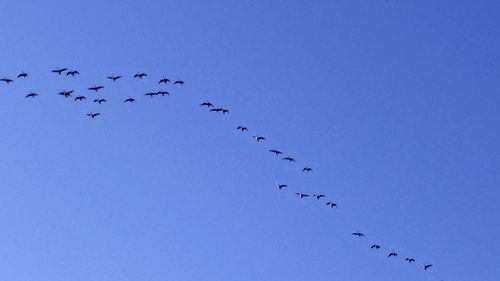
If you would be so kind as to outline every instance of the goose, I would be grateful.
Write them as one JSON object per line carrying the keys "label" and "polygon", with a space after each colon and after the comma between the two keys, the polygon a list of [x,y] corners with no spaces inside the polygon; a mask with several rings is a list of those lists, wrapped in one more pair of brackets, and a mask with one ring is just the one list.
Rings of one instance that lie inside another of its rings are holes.
{"label": "goose", "polygon": [[114,82],[122,77],[123,76],[108,76],[107,78],[113,81]]}
{"label": "goose", "polygon": [[91,113],[93,112],[85,114],[93,119],[97,116],[101,115],[99,114],[101,113]]}
{"label": "goose", "polygon": [[51,71],[53,73],[58,73],[59,75],[63,74],[61,73],[67,70],[67,68],[59,68]]}
{"label": "goose", "polygon": [[133,98],[129,96],[128,98],[124,100],[124,103],[128,102],[131,103],[135,102],[135,98],[134,100]]}
{"label": "goose", "polygon": [[89,88],[88,89],[88,90],[92,90],[96,92],[99,92],[97,91],[101,89],[105,87],[103,86],[94,86]]}
{"label": "goose", "polygon": [[134,78],[140,78],[141,79],[145,76],[146,76],[148,75],[142,72],[140,72],[136,74],[135,73]]}

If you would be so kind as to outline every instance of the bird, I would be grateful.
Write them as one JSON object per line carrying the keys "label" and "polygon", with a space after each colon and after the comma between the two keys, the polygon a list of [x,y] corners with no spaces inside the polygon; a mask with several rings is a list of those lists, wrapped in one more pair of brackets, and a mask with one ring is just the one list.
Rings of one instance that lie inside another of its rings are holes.
{"label": "bird", "polygon": [[19,78],[25,78],[29,75],[27,73],[23,72],[22,72],[16,77]]}
{"label": "bird", "polygon": [[25,98],[29,98],[29,97],[33,98],[39,95],[33,92],[31,92],[25,96]]}
{"label": "bird", "polygon": [[199,105],[202,106],[206,106],[208,108],[213,107],[213,104],[208,101],[205,102],[203,102],[203,103]]}
{"label": "bird", "polygon": [[171,95],[167,92],[169,91],[158,91],[157,94],[159,94],[163,96],[166,95]]}
{"label": "bird", "polygon": [[174,85],[177,84],[183,85],[184,83],[185,82],[181,80],[177,80],[173,83]]}
{"label": "bird", "polygon": [[134,100],[133,98],[129,96],[128,98],[124,100],[125,103],[128,102],[132,103],[135,102],[135,98]]}
{"label": "bird", "polygon": [[78,71],[74,70],[70,71],[69,70],[66,74],[66,76],[69,76],[70,75],[74,77],[74,76],[78,74],[79,75],[80,73]]}
{"label": "bird", "polygon": [[415,262],[415,259],[413,258],[408,257],[404,259],[406,260],[404,261],[407,261],[409,263]]}
{"label": "bird", "polygon": [[320,199],[325,197],[325,195],[321,194],[315,194],[313,195],[316,199],[320,200]]}
{"label": "bird", "polygon": [[93,91],[97,92],[99,92],[97,91],[101,89],[105,87],[103,86],[94,86],[87,89],[90,90],[95,90]]}
{"label": "bird", "polygon": [[145,75],[146,76],[148,75],[142,72],[138,72],[138,73],[134,75],[134,78],[138,78],[142,79]]}
{"label": "bird", "polygon": [[310,195],[306,194],[300,192],[295,193],[301,198],[301,199],[305,197],[310,197],[308,196]]}
{"label": "bird", "polygon": [[353,234],[352,232],[352,235],[360,237],[364,237],[365,235],[362,233],[358,232],[354,232]]}
{"label": "bird", "polygon": [[76,98],[75,96],[75,101],[78,101],[76,100],[82,101],[86,100],[86,97],[84,96],[77,96]]}
{"label": "bird", "polygon": [[222,109],[222,113],[224,114],[229,113],[229,110],[227,109]]}
{"label": "bird", "polygon": [[144,95],[152,97],[159,94],[156,92],[149,92]]}
{"label": "bird", "polygon": [[312,172],[313,171],[312,168],[308,167],[304,167],[302,171],[305,172]]}
{"label": "bird", "polygon": [[281,159],[286,160],[290,162],[295,162],[295,159],[289,156],[288,156]]}
{"label": "bird", "polygon": [[63,96],[67,98],[70,97],[71,97],[71,95],[74,91],[75,90],[68,91],[64,90],[64,91],[58,93],[58,94]]}
{"label": "bird", "polygon": [[256,135],[252,137],[258,142],[262,140],[265,140],[265,138],[261,136]]}
{"label": "bird", "polygon": [[161,78],[163,79],[159,80],[158,84],[164,83],[167,84],[165,83],[170,82],[170,79],[166,78]]}
{"label": "bird", "polygon": [[99,113],[94,113],[90,112],[90,113],[85,114],[93,119],[97,116],[101,114]]}
{"label": "bird", "polygon": [[0,81],[5,82],[7,84],[11,83],[14,81],[11,79],[7,78],[3,78],[1,79],[0,80]]}
{"label": "bird", "polygon": [[222,112],[223,109],[221,108],[214,108],[209,110],[212,112]]}
{"label": "bird", "polygon": [[53,73],[58,73],[59,75],[63,74],[61,73],[67,70],[67,68],[59,68],[51,71]]}
{"label": "bird", "polygon": [[389,256],[387,257],[391,257],[394,256],[395,257],[399,255],[394,251],[393,251],[387,255]]}
{"label": "bird", "polygon": [[284,188],[289,186],[285,184],[282,184],[278,183],[277,186],[280,191],[283,187]]}
{"label": "bird", "polygon": [[423,264],[422,266],[424,270],[426,270],[431,267],[432,267],[432,264]]}
{"label": "bird", "polygon": [[337,204],[332,201],[330,201],[326,203],[326,205],[331,207],[332,208],[337,207]]}
{"label": "bird", "polygon": [[380,249],[380,245],[376,244],[374,244],[369,248],[374,249],[378,249],[376,250]]}
{"label": "bird", "polygon": [[113,81],[114,82],[122,77],[123,76],[108,76],[107,78]]}
{"label": "bird", "polygon": [[284,153],[280,151],[275,149],[272,149],[268,151],[271,152],[275,154],[277,156],[281,154],[282,154]]}
{"label": "bird", "polygon": [[92,102],[100,104],[107,101],[104,99],[94,99],[94,101]]}
{"label": "bird", "polygon": [[238,126],[237,129],[238,130],[242,131],[240,132],[248,131],[248,128],[244,126]]}

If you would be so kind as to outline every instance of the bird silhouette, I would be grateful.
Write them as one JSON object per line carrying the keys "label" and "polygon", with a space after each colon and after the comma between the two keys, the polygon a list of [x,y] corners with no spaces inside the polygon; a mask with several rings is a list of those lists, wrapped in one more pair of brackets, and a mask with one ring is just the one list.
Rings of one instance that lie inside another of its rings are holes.
{"label": "bird silhouette", "polygon": [[97,116],[101,115],[99,114],[101,113],[94,113],[90,112],[90,113],[85,114],[93,119]]}
{"label": "bird silhouette", "polygon": [[158,84],[164,83],[167,84],[165,83],[169,82],[171,81],[167,78],[161,78],[163,79],[159,80]]}
{"label": "bird silhouette", "polygon": [[75,90],[68,91],[64,90],[64,91],[58,93],[58,94],[63,96],[67,98],[70,97],[71,97],[71,95],[74,91]]}
{"label": "bird silhouette", "polygon": [[144,95],[152,97],[159,94],[156,92],[149,92]]}
{"label": "bird silhouette", "polygon": [[58,73],[59,75],[63,74],[61,73],[67,70],[67,68],[59,68],[51,71],[53,73]]}
{"label": "bird silhouette", "polygon": [[70,75],[74,77],[75,75],[79,75],[80,73],[78,71],[74,70],[70,71],[69,70],[66,74],[66,76],[69,76]]}
{"label": "bird silhouette", "polygon": [[33,92],[31,92],[25,96],[25,98],[29,98],[29,97],[33,98],[39,95]]}
{"label": "bird silhouette", "polygon": [[332,201],[330,201],[326,203],[326,205],[331,207],[332,208],[337,207],[337,204]]}
{"label": "bird silhouette", "polygon": [[101,89],[105,87],[103,86],[92,86],[94,87],[89,87],[88,90],[92,90],[96,92],[99,92],[97,91]]}
{"label": "bird silhouette", "polygon": [[422,267],[425,271],[426,270],[430,268],[431,266],[432,268],[432,264],[423,264]]}
{"label": "bird silhouette", "polygon": [[374,249],[378,249],[376,250],[380,249],[380,245],[376,244],[374,244],[369,248]]}
{"label": "bird silhouette", "polygon": [[394,251],[393,251],[387,255],[389,256],[387,257],[395,257],[399,255]]}
{"label": "bird silhouette", "polygon": [[163,96],[166,95],[170,95],[168,91],[163,91],[165,90],[161,91],[159,91],[156,93]]}
{"label": "bird silhouette", "polygon": [[134,100],[133,98],[129,96],[128,98],[124,100],[124,103],[128,103],[127,102],[131,103],[135,102],[135,98]]}
{"label": "bird silhouette", "polygon": [[203,102],[203,103],[199,105],[202,106],[206,106],[208,108],[213,107],[213,104],[208,101],[205,102]]}
{"label": "bird silhouette", "polygon": [[11,79],[7,78],[3,78],[1,79],[0,80],[0,81],[5,82],[7,84],[11,83],[14,81]]}
{"label": "bird silhouette", "polygon": [[27,73],[23,72],[22,72],[16,77],[19,78],[25,78],[29,75]]}
{"label": "bird silhouette", "polygon": [[183,85],[184,83],[185,82],[181,80],[177,80],[173,83],[174,85],[177,84]]}
{"label": "bird silhouette", "polygon": [[141,79],[145,76],[146,76],[148,75],[142,72],[140,72],[136,74],[135,73],[134,78],[140,78]]}
{"label": "bird silhouette", "polygon": [[415,262],[415,259],[413,258],[408,257],[404,259],[406,260],[404,261],[407,261],[409,263]]}
{"label": "bird silhouette", "polygon": [[265,140],[265,138],[261,136],[256,135],[252,137],[258,142],[263,141],[261,140]]}
{"label": "bird silhouette", "polygon": [[325,195],[321,194],[315,194],[313,195],[316,199],[320,200],[320,199],[325,197]]}
{"label": "bird silhouette", "polygon": [[237,129],[238,130],[242,131],[240,132],[248,131],[248,128],[244,126],[238,126]]}
{"label": "bird silhouette", "polygon": [[364,234],[359,232],[356,232],[352,233],[352,235],[360,237],[364,237],[366,235]]}
{"label": "bird silhouette", "polygon": [[272,149],[268,151],[271,152],[275,154],[277,156],[281,154],[284,154],[280,151],[275,149]]}
{"label": "bird silhouette", "polygon": [[278,182],[277,186],[279,190],[283,190],[281,189],[289,186],[285,184],[279,184]]}
{"label": "bird silhouette", "polygon": [[305,197],[310,197],[308,196],[310,195],[306,194],[300,192],[295,193],[301,198],[301,199]]}
{"label": "bird silhouette", "polygon": [[305,172],[312,172],[313,171],[312,168],[308,167],[304,167],[302,171]]}
{"label": "bird silhouette", "polygon": [[82,101],[86,100],[86,97],[84,96],[77,96],[76,98],[75,96],[75,101]]}
{"label": "bird silhouette", "polygon": [[281,159],[286,160],[290,162],[295,162],[295,159],[289,156],[288,156]]}
{"label": "bird silhouette", "polygon": [[122,77],[123,76],[108,76],[107,78],[113,81],[114,82]]}
{"label": "bird silhouette", "polygon": [[107,101],[104,99],[94,99],[94,101],[92,102],[100,104]]}
{"label": "bird silhouette", "polygon": [[214,109],[210,109],[209,111],[214,112],[221,112],[224,110],[221,108],[212,108]]}

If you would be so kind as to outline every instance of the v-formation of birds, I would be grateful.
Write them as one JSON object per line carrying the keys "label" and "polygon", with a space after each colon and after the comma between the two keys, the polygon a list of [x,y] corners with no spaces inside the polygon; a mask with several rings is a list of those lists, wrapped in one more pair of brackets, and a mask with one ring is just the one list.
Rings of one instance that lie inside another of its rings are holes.
{"label": "v-formation of birds", "polygon": [[[199,105],[205,107],[211,112],[225,114],[229,114],[229,109],[221,107],[217,107],[209,101],[205,101]],[[297,161],[292,156],[286,155],[279,149],[274,148],[267,150],[284,161],[292,163]],[[81,74],[76,70],[71,70],[67,68],[60,68],[50,71],[56,75],[64,75],[74,77]],[[166,84],[171,83],[174,85],[183,85],[185,81],[181,80],[170,81],[170,79],[163,77],[158,80],[157,84]],[[169,91],[161,90],[156,92],[148,92],[143,95],[150,97],[169,95]],[[72,98],[75,90],[63,90],[57,94],[65,98]],[[101,85],[95,85],[87,88],[87,90],[97,93],[105,88]],[[113,75],[105,77],[115,83],[124,78],[122,75]],[[135,79],[142,79],[149,76],[143,72],[139,72],[134,75],[129,76]],[[317,201],[325,200],[327,196],[323,194],[313,194],[312,197]],[[325,206],[332,208],[337,208],[338,206],[336,202],[327,199]],[[82,102],[87,100],[86,95],[78,95],[73,98],[77,102]],[[259,135],[252,135],[253,139],[257,142],[264,142],[266,138]],[[310,197],[310,194],[299,192],[295,192],[298,198],[303,199]],[[100,96],[92,101],[99,105],[108,101]],[[236,129],[242,133],[248,132],[249,128],[243,125],[239,125]],[[90,112],[85,115],[93,119],[101,115],[99,112]],[[387,255],[388,258],[394,258],[398,257],[398,253],[392,249]],[[22,72],[17,75],[17,79],[27,79],[30,74]],[[286,184],[278,182],[277,187],[279,191],[290,187]],[[135,98],[130,96],[123,100],[123,103],[132,103],[136,102]],[[310,166],[306,166],[301,169],[303,173],[310,173],[314,171]],[[29,92],[24,98],[35,98],[39,96],[36,92]],[[9,84],[13,83],[15,79],[3,78],[0,81]],[[416,261],[413,257],[406,257],[404,261],[410,264]],[[373,244],[370,249],[379,251],[382,247],[378,244]],[[351,234],[360,238],[367,236],[359,231]],[[422,266],[423,270],[427,270],[433,265],[424,263]]]}

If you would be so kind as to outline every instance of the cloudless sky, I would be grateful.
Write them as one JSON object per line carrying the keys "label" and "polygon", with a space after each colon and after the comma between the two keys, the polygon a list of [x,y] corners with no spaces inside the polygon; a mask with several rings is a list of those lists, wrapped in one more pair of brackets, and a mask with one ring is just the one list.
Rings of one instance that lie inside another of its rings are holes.
{"label": "cloudless sky", "polygon": [[[13,78],[23,70],[31,76],[0,88],[0,279],[5,281],[114,280],[353,280],[500,280],[500,160],[500,26],[498,1],[343,1],[4,1],[0,13],[0,76]],[[230,109],[230,114],[216,114],[198,106],[205,100]],[[87,101],[79,103],[56,94],[64,89],[88,96]],[[56,67],[76,68],[82,75],[73,78],[50,73]],[[296,158],[298,163],[286,163],[267,151],[275,147]],[[162,76],[187,82],[182,86],[160,86],[156,83]],[[326,200],[298,199],[294,192],[327,194]],[[146,98],[144,92],[167,88],[171,96]],[[85,90],[92,85],[106,86],[99,94]],[[125,76],[114,84],[105,77],[112,74]],[[327,200],[338,202],[338,209],[329,209],[324,205]],[[150,75],[142,80],[131,77],[140,70]],[[99,106],[90,101],[97,96],[109,101]],[[30,90],[40,94],[36,99],[23,98]],[[290,186],[281,192],[274,186],[279,181]],[[138,99],[136,104],[122,103],[129,95]],[[94,120],[84,115],[90,111],[102,113]],[[425,273],[420,267],[424,262],[435,265]],[[243,134],[235,129],[241,123],[250,129]],[[358,239],[350,234],[359,230],[368,236]],[[251,136],[257,134],[267,139],[257,144]],[[406,256],[415,257],[416,265],[403,262]],[[383,246],[379,251],[368,249],[373,242]],[[398,258],[386,258],[391,249],[399,253]],[[306,164],[315,170],[311,173],[300,172]]]}

